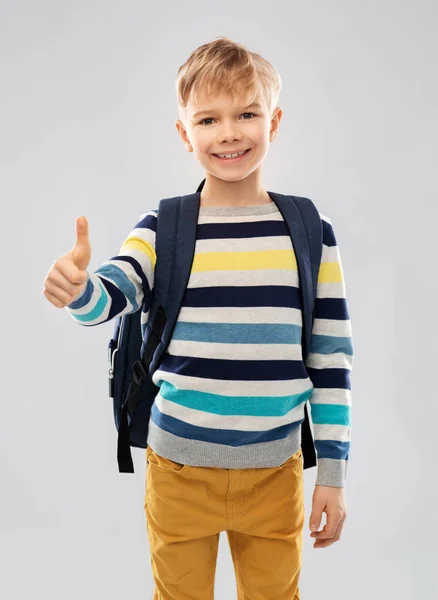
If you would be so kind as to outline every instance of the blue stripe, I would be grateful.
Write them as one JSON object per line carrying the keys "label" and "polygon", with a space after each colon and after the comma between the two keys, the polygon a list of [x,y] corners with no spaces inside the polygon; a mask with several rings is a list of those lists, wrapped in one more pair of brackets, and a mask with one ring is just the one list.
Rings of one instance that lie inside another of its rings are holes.
{"label": "blue stripe", "polygon": [[[68,309],[77,310],[84,307],[87,303],[88,304],[91,298],[93,290],[93,285],[90,278],[88,279],[86,287],[84,292],[82,296],[77,300],[68,305]],[[75,318],[78,318],[75,314]]]}
{"label": "blue stripe", "polygon": [[348,441],[344,442],[335,440],[314,440],[315,449],[317,454],[318,459],[326,458],[330,458],[338,460],[348,460],[349,456],[350,446],[350,442]]}
{"label": "blue stripe", "polygon": [[178,321],[172,335],[172,340],[176,340],[219,343],[274,344],[301,344],[302,332],[302,327],[298,325],[278,324],[250,324],[228,323],[194,323]]}
{"label": "blue stripe", "polygon": [[323,335],[312,334],[311,338],[310,349],[311,353],[323,354],[342,353],[352,356],[353,354],[353,346],[351,337],[347,337]]}
{"label": "blue stripe", "polygon": [[192,425],[174,417],[161,413],[154,402],[151,408],[151,416],[154,423],[162,429],[171,433],[176,436],[191,440],[196,440],[237,447],[254,444],[284,439],[295,429],[302,423],[304,419],[269,430],[253,431],[209,428]]}

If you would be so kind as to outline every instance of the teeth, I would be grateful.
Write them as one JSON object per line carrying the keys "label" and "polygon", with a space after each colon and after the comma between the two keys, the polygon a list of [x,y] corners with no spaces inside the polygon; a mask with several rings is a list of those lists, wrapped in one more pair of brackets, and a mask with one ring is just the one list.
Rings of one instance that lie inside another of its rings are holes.
{"label": "teeth", "polygon": [[221,158],[233,158],[241,155],[245,153],[247,151],[242,151],[244,152],[234,154],[222,155],[217,155]]}

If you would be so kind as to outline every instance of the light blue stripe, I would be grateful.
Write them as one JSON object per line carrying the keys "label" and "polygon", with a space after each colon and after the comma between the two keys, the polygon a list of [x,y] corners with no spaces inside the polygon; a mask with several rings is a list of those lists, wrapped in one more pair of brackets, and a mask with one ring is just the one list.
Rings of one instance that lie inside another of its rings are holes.
{"label": "light blue stripe", "polygon": [[160,393],[166,400],[174,402],[179,405],[209,413],[225,416],[232,415],[266,416],[277,417],[283,416],[291,410],[310,398],[313,390],[312,388],[301,393],[287,396],[229,396],[219,395],[191,390],[185,390],[177,388],[169,382],[160,380],[159,386],[161,382]]}
{"label": "light blue stripe", "polygon": [[347,405],[313,403],[311,406],[311,416],[314,424],[329,424],[351,426],[351,406]]}

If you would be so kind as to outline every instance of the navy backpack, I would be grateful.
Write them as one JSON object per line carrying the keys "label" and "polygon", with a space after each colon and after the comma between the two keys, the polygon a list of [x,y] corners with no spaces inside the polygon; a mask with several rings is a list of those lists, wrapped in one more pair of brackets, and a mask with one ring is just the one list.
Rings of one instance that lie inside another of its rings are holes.
{"label": "navy backpack", "polygon": [[[116,318],[113,336],[108,344],[109,376],[109,395],[113,400],[114,419],[118,434],[117,459],[120,473],[134,473],[130,446],[146,449],[149,419],[153,402],[160,388],[152,382],[152,376],[170,342],[190,275],[195,248],[198,215],[200,204],[200,193],[205,183],[205,178],[195,193],[160,200],[158,208],[156,239],[156,261],[150,311],[144,339],[141,334],[141,308],[134,313]],[[303,309],[303,325],[302,346],[303,360],[306,360],[309,350],[317,281],[322,252],[322,223],[318,212],[312,201],[307,198],[267,192],[277,205],[289,230],[297,262]],[[304,469],[316,466],[316,458],[306,401],[304,421],[301,426],[301,443]]]}

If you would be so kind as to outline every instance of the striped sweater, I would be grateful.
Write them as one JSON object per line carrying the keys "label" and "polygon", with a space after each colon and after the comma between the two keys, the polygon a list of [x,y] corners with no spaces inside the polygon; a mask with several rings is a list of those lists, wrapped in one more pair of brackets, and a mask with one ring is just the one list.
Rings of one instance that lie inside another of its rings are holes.
{"label": "striped sweater", "polygon": [[[349,455],[351,431],[351,393],[350,376],[353,360],[351,325],[346,302],[345,285],[339,251],[330,219],[320,214],[323,226],[323,247],[309,354],[304,364],[302,354],[302,310],[296,258],[287,227],[276,204],[272,202],[264,205],[225,207],[200,207],[195,252],[188,284],[171,341],[152,380],[160,388],[151,408],[147,444],[161,456],[187,465],[227,468],[258,468],[279,466],[300,448],[305,402],[309,400],[317,460],[316,485],[344,487]],[[118,254],[88,274],[87,287],[65,309],[82,326],[93,326],[141,309],[141,325],[143,333],[149,315],[154,278],[157,209],[141,214],[138,222],[123,243]]]}

